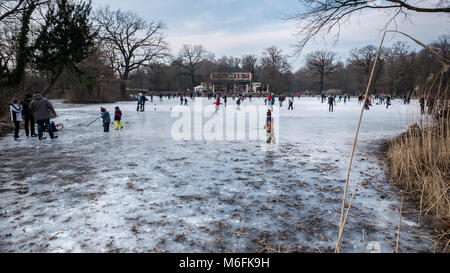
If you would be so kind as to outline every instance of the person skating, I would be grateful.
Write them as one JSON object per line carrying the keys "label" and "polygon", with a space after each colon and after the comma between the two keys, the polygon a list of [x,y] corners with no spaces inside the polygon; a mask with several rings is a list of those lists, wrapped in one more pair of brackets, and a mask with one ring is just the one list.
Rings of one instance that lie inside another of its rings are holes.
{"label": "person skating", "polygon": [[364,104],[365,110],[370,110],[369,105],[370,103],[369,98],[365,98]]}
{"label": "person skating", "polygon": [[186,97],[184,99],[184,105],[187,106],[188,106],[188,101]]}
{"label": "person skating", "polygon": [[145,102],[149,100],[144,96],[145,95],[140,94],[140,99],[139,97],[140,103],[140,112],[144,112],[145,108]]}
{"label": "person skating", "polygon": [[119,107],[117,105],[115,108],[114,118],[115,124],[115,130],[119,130],[119,126],[121,130],[122,128],[123,130],[123,125],[121,121],[122,113]]}
{"label": "person skating", "polygon": [[221,102],[220,101],[220,96],[218,96],[216,100],[216,102],[214,102],[215,106],[215,110],[214,114],[218,114],[217,113],[219,110]]}
{"label": "person skating", "polygon": [[32,96],[28,93],[25,98],[22,102],[22,109],[23,107],[22,113],[22,117],[24,121],[25,131],[27,137],[29,137],[31,131],[31,137],[37,137],[37,135],[35,132],[35,120],[33,115],[29,107],[29,103],[30,104],[32,100]]}
{"label": "person skating", "polygon": [[11,103],[9,104],[10,108],[11,120],[14,124],[15,128],[14,129],[14,139],[18,139],[19,137],[20,122],[22,121],[22,105],[20,105],[18,100],[17,99],[13,99]]}
{"label": "person skating", "polygon": [[227,97],[225,94],[223,97],[224,103],[225,108],[226,107],[227,101]]}
{"label": "person skating", "polygon": [[240,110],[241,100],[241,98],[238,98],[236,101],[236,110]]}
{"label": "person skating", "polygon": [[274,143],[275,143],[275,139],[273,129],[273,120],[271,115],[272,113],[270,109],[269,108],[267,112],[266,123],[266,140],[267,144]]}
{"label": "person skating", "polygon": [[104,132],[109,132],[110,122],[111,124],[110,114],[107,110],[106,112],[106,108],[101,107],[101,116],[103,123]]}
{"label": "person skating", "polygon": [[288,102],[289,102],[288,110],[293,110],[293,100],[291,99],[290,98]]}
{"label": "person skating", "polygon": [[57,115],[53,106],[48,99],[43,96],[41,92],[36,92],[34,95],[33,101],[31,101],[29,107],[35,119],[38,126],[38,137],[40,141],[46,138],[43,137],[44,125],[48,130],[48,132],[51,139],[57,138],[58,136],[54,134],[53,129],[50,122],[50,112],[52,112],[56,118]]}
{"label": "person skating", "polygon": [[386,99],[386,109],[388,109],[388,108],[391,104],[391,100],[390,96],[387,96]]}
{"label": "person skating", "polygon": [[334,110],[333,105],[335,101],[334,97],[330,95],[328,98],[329,110],[329,112],[333,112]]}

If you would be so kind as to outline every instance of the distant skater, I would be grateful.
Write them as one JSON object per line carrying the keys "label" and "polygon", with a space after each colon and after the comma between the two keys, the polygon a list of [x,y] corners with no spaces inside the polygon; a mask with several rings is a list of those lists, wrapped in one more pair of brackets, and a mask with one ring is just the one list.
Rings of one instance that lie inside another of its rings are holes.
{"label": "distant skater", "polygon": [[335,101],[334,97],[330,95],[328,98],[329,110],[329,112],[333,112],[334,111],[334,107],[333,105]]}
{"label": "distant skater", "polygon": [[387,96],[386,99],[386,109],[388,109],[388,108],[391,104],[391,100],[390,96]]}
{"label": "distant skater", "polygon": [[215,110],[214,114],[217,114],[219,110],[221,102],[220,101],[220,96],[218,96],[216,100],[216,102],[214,102],[215,106]]}
{"label": "distant skater", "polygon": [[365,110],[370,110],[369,105],[370,103],[369,98],[365,98],[364,104]]}
{"label": "distant skater", "polygon": [[293,100],[291,99],[289,99],[288,104],[289,102],[288,109],[289,110],[293,110]]}
{"label": "distant skater", "polygon": [[267,144],[274,143],[275,145],[275,139],[273,129],[273,124],[272,113],[270,109],[269,108],[267,112],[266,123],[266,142]]}
{"label": "distant skater", "polygon": [[148,102],[148,100],[145,95],[141,95],[140,100],[141,100],[140,107],[140,111],[143,112],[144,112],[145,108],[145,104],[147,100]]}

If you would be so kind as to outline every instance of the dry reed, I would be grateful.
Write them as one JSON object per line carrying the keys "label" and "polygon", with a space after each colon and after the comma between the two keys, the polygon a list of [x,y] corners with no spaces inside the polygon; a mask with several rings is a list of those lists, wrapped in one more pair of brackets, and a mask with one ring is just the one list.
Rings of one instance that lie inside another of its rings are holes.
{"label": "dry reed", "polygon": [[[450,229],[450,157],[449,112],[449,88],[448,71],[443,71],[440,75],[432,76],[437,78],[436,84],[429,85],[423,93],[418,95],[424,95],[435,102],[428,107],[432,118],[420,126],[416,124],[409,127],[407,132],[398,137],[391,142],[386,154],[389,165],[389,171],[390,177],[395,184],[419,202],[419,221],[429,225],[439,234],[447,234]],[[444,235],[441,239],[442,248],[446,250],[449,237]]]}

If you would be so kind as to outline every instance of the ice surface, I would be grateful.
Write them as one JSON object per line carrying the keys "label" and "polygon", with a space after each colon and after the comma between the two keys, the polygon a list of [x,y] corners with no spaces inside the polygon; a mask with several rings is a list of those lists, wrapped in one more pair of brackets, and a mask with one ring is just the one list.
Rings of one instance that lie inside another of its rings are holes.
{"label": "ice surface", "polygon": [[[9,136],[0,140],[1,165],[0,182],[0,252],[228,252],[297,251],[332,252],[336,243],[345,178],[360,108],[356,99],[336,105],[334,113],[328,113],[328,104],[322,104],[315,98],[295,99],[294,111],[287,111],[287,102],[280,111],[280,139],[275,147],[259,141],[209,141],[201,140],[175,141],[170,134],[172,125],[178,118],[171,117],[170,109],[179,104],[179,99],[166,100],[161,104],[156,96],[154,103],[147,102],[146,112],[136,112],[136,102],[122,102],[104,105],[113,117],[114,106],[120,106],[123,116],[124,130],[103,133],[100,120],[89,126],[85,126],[99,116],[99,105],[70,105],[54,100],[58,116],[54,121],[65,125],[57,140],[26,139],[22,129],[19,142]],[[364,116],[349,186],[349,198],[357,181],[361,181],[343,237],[341,252],[370,252],[378,245],[381,252],[394,252],[400,202],[399,190],[390,184],[385,174],[386,166],[377,156],[382,141],[403,132],[418,109],[417,101],[405,106],[397,99],[390,108],[374,105]],[[405,201],[399,248],[400,252],[434,252],[430,231],[417,225],[417,210],[412,202]],[[263,100],[254,98],[252,103],[246,101],[241,105],[264,105]],[[234,101],[227,105],[234,109]],[[205,105],[213,102],[204,99]]]}

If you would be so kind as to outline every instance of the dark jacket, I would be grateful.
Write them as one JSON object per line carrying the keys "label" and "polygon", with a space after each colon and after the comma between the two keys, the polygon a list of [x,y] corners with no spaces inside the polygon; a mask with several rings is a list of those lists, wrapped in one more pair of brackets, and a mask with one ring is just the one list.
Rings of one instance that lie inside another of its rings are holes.
{"label": "dark jacket", "polygon": [[333,104],[335,100],[334,97],[330,97],[332,96],[328,97],[328,104],[332,105]]}
{"label": "dark jacket", "polygon": [[24,117],[31,117],[33,116],[31,111],[29,107],[29,106],[31,102],[31,100],[24,99],[21,103],[23,107],[22,113]]}
{"label": "dark jacket", "polygon": [[103,121],[103,125],[108,124],[111,122],[110,115],[108,111],[104,111],[106,112],[102,112],[101,115]]}
{"label": "dark jacket", "polygon": [[121,119],[122,114],[120,110],[121,109],[117,109],[115,110],[114,121],[120,121]]}
{"label": "dark jacket", "polygon": [[37,121],[50,119],[50,110],[56,117],[56,113],[53,106],[48,99],[45,98],[40,95],[34,97],[33,101],[29,104],[29,108]]}

